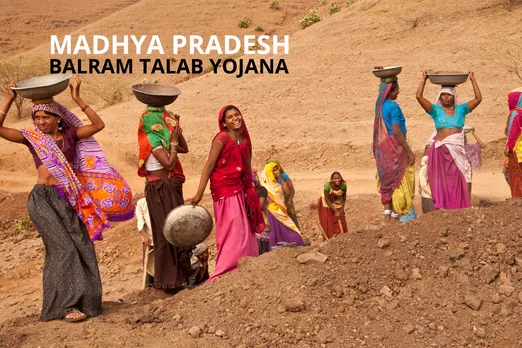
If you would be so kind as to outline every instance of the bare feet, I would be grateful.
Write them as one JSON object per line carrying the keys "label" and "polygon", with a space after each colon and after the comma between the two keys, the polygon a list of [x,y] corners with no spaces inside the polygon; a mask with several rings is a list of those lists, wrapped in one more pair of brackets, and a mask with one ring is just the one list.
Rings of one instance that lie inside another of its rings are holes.
{"label": "bare feet", "polygon": [[164,299],[170,296],[169,294],[162,289],[158,289],[154,288],[152,291],[152,296],[159,299]]}
{"label": "bare feet", "polygon": [[87,319],[87,315],[82,312],[78,310],[75,309],[65,315],[64,320],[67,322],[76,322],[81,321]]}

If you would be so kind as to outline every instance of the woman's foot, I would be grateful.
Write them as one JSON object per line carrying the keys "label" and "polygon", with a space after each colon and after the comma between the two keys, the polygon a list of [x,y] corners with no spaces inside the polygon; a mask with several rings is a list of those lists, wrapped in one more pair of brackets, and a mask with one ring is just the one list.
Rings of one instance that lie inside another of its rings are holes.
{"label": "woman's foot", "polygon": [[152,291],[152,296],[159,299],[163,299],[168,297],[170,296],[166,291],[162,289],[158,289],[154,288]]}
{"label": "woman's foot", "polygon": [[74,309],[65,315],[64,320],[67,322],[78,322],[87,319],[87,315],[84,313],[76,309]]}

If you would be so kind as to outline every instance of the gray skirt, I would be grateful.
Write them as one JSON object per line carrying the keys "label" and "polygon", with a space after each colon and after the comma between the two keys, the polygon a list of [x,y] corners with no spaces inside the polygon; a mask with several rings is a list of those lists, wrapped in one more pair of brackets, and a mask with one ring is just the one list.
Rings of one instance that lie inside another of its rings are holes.
{"label": "gray skirt", "polygon": [[63,318],[65,314],[75,309],[79,310],[89,316],[98,316],[101,312],[102,286],[94,246],[89,237],[86,227],[70,204],[60,195],[55,187],[37,184],[30,194],[28,201],[28,213],[34,225],[37,229],[45,246],[45,257],[43,275],[43,305],[40,320],[45,321]]}

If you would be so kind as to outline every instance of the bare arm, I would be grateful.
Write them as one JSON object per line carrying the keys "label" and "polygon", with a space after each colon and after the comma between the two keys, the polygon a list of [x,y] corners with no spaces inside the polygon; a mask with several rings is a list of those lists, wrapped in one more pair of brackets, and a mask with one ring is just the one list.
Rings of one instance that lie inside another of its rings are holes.
{"label": "bare arm", "polygon": [[15,92],[11,90],[11,87],[16,86],[15,82],[11,82],[8,86],[8,94],[6,99],[0,106],[0,137],[12,142],[18,143],[22,143],[24,139],[23,133],[19,130],[3,126],[6,116],[10,108],[16,97]]}
{"label": "bare arm", "polygon": [[409,164],[414,164],[415,162],[415,156],[406,141],[406,137],[404,133],[403,134],[399,124],[393,124],[392,127],[395,138],[408,154],[409,159],[408,157]]}
{"label": "bare arm", "polygon": [[482,100],[482,96],[473,72],[470,72],[470,79],[473,87],[475,98],[467,103],[468,107],[469,110],[472,111],[480,104]]}
{"label": "bare arm", "polygon": [[416,98],[419,103],[426,112],[428,113],[431,111],[432,105],[428,100],[423,97],[423,94],[427,78],[427,76],[426,72],[423,72],[423,76],[421,82],[419,86],[416,94]]}
{"label": "bare arm", "polygon": [[208,159],[207,160],[202,171],[200,181],[196,195],[191,199],[191,205],[197,205],[201,201],[203,194],[205,190],[211,174],[224,147],[224,145],[218,140],[214,140],[212,144]]}
{"label": "bare arm", "polygon": [[178,144],[177,149],[178,153],[180,153],[184,154],[189,152],[189,150],[188,145],[182,133],[182,130],[180,130],[180,135],[178,139]]}
{"label": "bare arm", "polygon": [[286,180],[286,184],[288,188],[288,202],[293,202],[293,200],[295,193],[295,189],[291,180],[290,178],[287,182]]}
{"label": "bare arm", "polygon": [[71,93],[72,98],[75,102],[85,113],[91,122],[91,124],[83,126],[78,128],[76,134],[79,139],[87,138],[97,133],[102,130],[105,126],[104,122],[101,119],[98,114],[83,101],[80,96],[80,89],[81,81],[76,74],[75,76],[74,74],[73,79],[76,83],[74,84],[72,83],[69,85]]}

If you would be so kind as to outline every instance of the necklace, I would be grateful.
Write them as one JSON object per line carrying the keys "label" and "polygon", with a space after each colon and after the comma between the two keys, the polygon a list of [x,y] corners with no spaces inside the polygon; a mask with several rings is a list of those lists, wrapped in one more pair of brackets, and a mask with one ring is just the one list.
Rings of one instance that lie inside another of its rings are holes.
{"label": "necklace", "polygon": [[[65,141],[62,133],[61,138],[62,139],[54,139],[54,136],[53,138],[56,144],[58,145],[58,142],[61,140],[62,141],[61,150],[63,153],[65,145]],[[58,146],[59,148],[61,147],[59,146]]]}
{"label": "necklace", "polygon": [[236,137],[234,133],[233,135],[233,133],[229,131],[229,133],[234,139],[238,146],[241,142],[242,138],[242,134],[241,132],[239,138]]}

